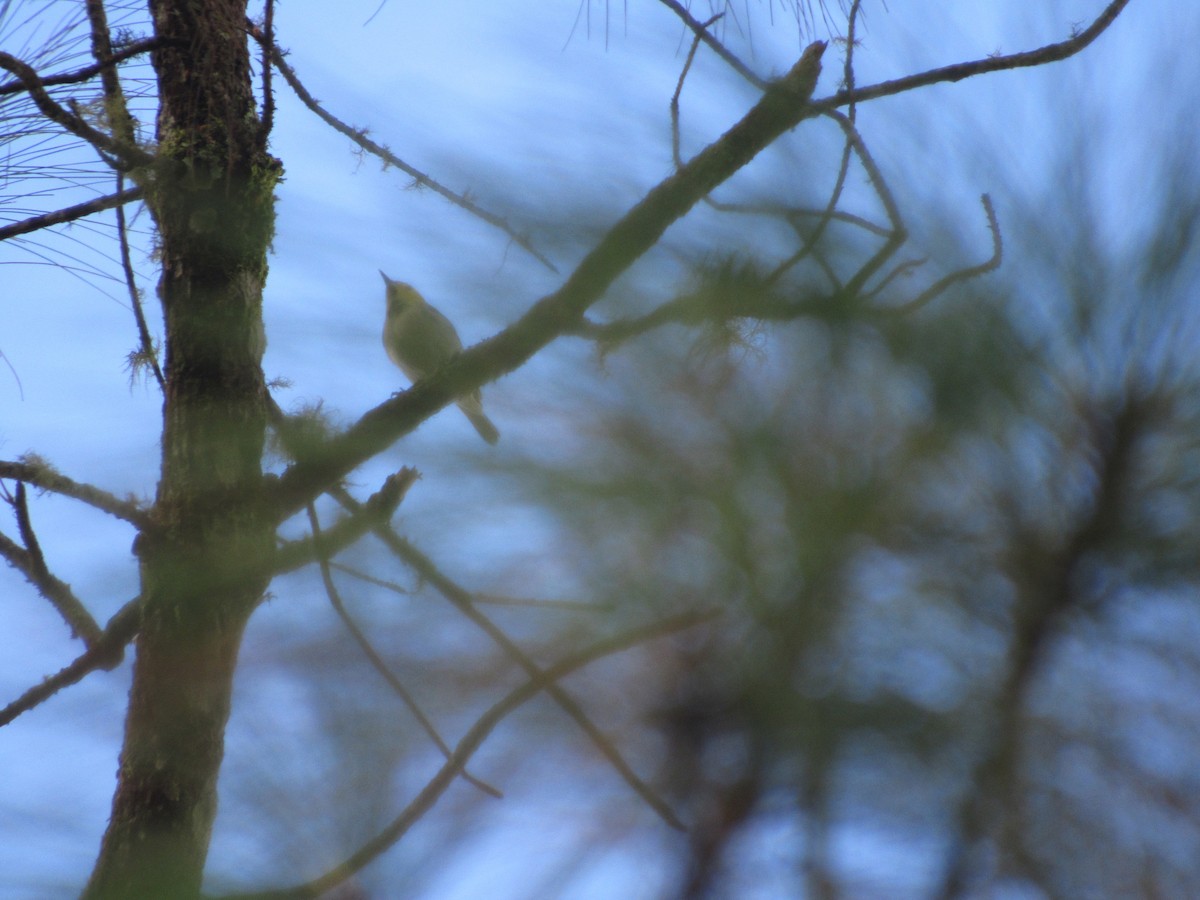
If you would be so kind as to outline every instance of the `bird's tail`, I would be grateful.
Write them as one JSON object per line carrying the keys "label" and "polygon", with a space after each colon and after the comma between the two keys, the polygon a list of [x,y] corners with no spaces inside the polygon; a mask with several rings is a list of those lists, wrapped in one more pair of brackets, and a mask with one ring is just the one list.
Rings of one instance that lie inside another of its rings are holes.
{"label": "bird's tail", "polygon": [[481,437],[492,446],[498,442],[500,435],[496,427],[483,411],[480,399],[476,396],[463,398],[458,401],[458,406],[465,414]]}

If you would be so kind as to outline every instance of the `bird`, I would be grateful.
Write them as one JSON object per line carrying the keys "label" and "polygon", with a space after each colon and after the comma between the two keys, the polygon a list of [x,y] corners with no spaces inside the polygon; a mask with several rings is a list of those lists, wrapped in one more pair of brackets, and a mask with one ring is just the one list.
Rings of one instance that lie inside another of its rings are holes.
{"label": "bird", "polygon": [[[380,270],[386,289],[387,307],[382,339],[389,358],[414,383],[431,374],[453,359],[462,349],[461,341],[452,323],[440,312],[426,301],[417,290],[407,283],[393,280]],[[456,399],[456,403],[485,442],[494,445],[499,439],[499,431],[483,411],[480,391],[476,389]]]}

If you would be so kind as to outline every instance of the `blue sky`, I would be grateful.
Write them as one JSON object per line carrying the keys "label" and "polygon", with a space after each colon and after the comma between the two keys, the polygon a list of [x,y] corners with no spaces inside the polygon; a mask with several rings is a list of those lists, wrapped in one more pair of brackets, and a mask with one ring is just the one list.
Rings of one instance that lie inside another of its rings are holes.
{"label": "blue sky", "polygon": [[[512,220],[569,271],[590,229],[602,228],[670,170],[669,100],[685,48],[677,21],[657,3],[614,4],[606,37],[601,6],[592,8],[590,34],[573,2],[390,4],[296,2],[278,10],[278,38],[308,89],[346,122],[363,127],[411,164]],[[384,301],[377,269],[414,284],[455,322],[467,345],[496,331],[561,281],[494,230],[365,157],[302,107],[280,79],[273,147],[287,167],[265,300],[267,376],[291,382],[278,396],[283,406],[318,402],[346,424],[405,385],[378,343]],[[1141,168],[1162,150],[1161,122],[1184,108],[1163,96],[1159,73],[1177,72],[1176,86],[1199,85],[1193,53],[1198,17],[1186,4],[1135,0],[1114,26],[1080,57],[1039,70],[1000,74],[867,104],[859,124],[884,168],[916,201],[961,220],[964,244],[986,254],[988,237],[975,198],[984,191],[1024,187],[1027,200],[1048,187],[1062,150],[1063,117],[1096,117],[1111,180],[1102,209],[1117,242]],[[20,380],[0,365],[0,460],[36,452],[75,479],[150,500],[157,480],[160,399],[152,383],[130,384],[123,362],[137,339],[113,255],[110,213],[52,235],[1,244],[0,349]],[[6,728],[0,739],[0,769],[23,774],[0,785],[0,897],[68,896],[89,870],[109,810],[129,663],[114,672],[97,674]],[[457,411],[448,410],[355,475],[362,495],[399,464],[416,464],[425,476],[401,514],[465,584],[482,583],[500,561],[554,541],[534,505],[504,492],[482,517],[473,500],[488,490],[487,452]],[[1100,9],[1098,0],[1035,4],[870,2],[859,60],[859,83],[1061,39]],[[569,447],[580,407],[612,389],[589,347],[564,340],[485,391],[487,409],[505,437],[491,462]],[[60,498],[40,497],[32,513],[53,567],[103,621],[138,591],[129,528]],[[0,570],[8,646],[0,655],[0,688],[11,699],[78,652],[54,614],[12,570]],[[247,709],[295,704],[297,735],[304,735],[303,696],[272,666],[280,635],[331,629],[311,580],[283,582],[247,638],[246,671],[275,675],[244,686]],[[694,151],[722,132],[753,100],[751,91],[703,50],[682,98],[684,147]],[[742,236],[702,211],[669,233],[661,267],[619,284],[599,310],[627,309],[674,291],[669,253]],[[781,7],[754,6],[752,41],[731,31],[728,39],[766,76],[787,70],[805,42]],[[498,863],[548,797],[510,801],[493,834],[459,869],[519,883],[524,873]],[[545,596],[568,595],[580,585],[568,567],[504,582]],[[145,239],[134,254],[153,330],[161,331],[153,296],[155,270]],[[613,860],[579,896],[605,897],[630,870],[630,857]],[[235,713],[230,748],[254,753],[254,724]],[[479,896],[472,881],[430,886],[430,897]],[[832,46],[817,96],[836,88],[839,60]],[[215,866],[232,848],[222,820],[214,847]],[[653,896],[651,884],[621,889],[621,897]],[[19,31],[0,30],[0,48],[15,47]],[[760,182],[769,188],[778,162],[764,164]],[[55,195],[76,203],[94,188]],[[920,240],[923,218],[914,208],[910,224]],[[860,185],[851,202],[870,203]],[[740,184],[758,187],[752,170]]]}

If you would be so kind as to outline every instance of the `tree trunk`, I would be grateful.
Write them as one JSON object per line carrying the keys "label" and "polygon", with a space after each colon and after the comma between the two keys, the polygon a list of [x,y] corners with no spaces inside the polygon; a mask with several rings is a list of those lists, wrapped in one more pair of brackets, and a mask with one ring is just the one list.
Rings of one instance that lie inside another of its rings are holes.
{"label": "tree trunk", "polygon": [[166,320],[166,379],[161,471],[152,532],[141,534],[135,547],[141,561],[142,613],[125,734],[111,819],[85,896],[89,898],[178,898],[198,896],[217,804],[216,789],[238,649],[247,619],[267,586],[275,523],[262,502],[261,460],[266,426],[261,298],[273,221],[273,192],[279,164],[268,156],[251,86],[244,3],[236,0],[150,0],[156,34],[170,42],[153,54],[160,99],[155,170],[137,173],[159,231],[162,269],[159,292]]}

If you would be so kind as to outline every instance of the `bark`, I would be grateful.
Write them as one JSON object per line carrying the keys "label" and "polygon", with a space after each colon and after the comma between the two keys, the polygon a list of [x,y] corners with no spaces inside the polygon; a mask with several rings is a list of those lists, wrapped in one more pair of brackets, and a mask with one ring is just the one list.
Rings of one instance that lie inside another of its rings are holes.
{"label": "bark", "polygon": [[238,650],[246,621],[267,585],[264,562],[273,550],[274,522],[263,506],[261,462],[266,423],[261,298],[273,221],[273,191],[280,169],[267,154],[255,106],[244,23],[247,4],[233,0],[151,0],[156,35],[169,41],[153,54],[160,99],[155,164],[136,173],[160,234],[162,269],[159,291],[166,322],[166,383],[161,474],[152,523],[135,545],[141,564],[143,606],[125,734],[111,818],[85,898],[169,898],[198,896],[217,804],[216,788]]}

